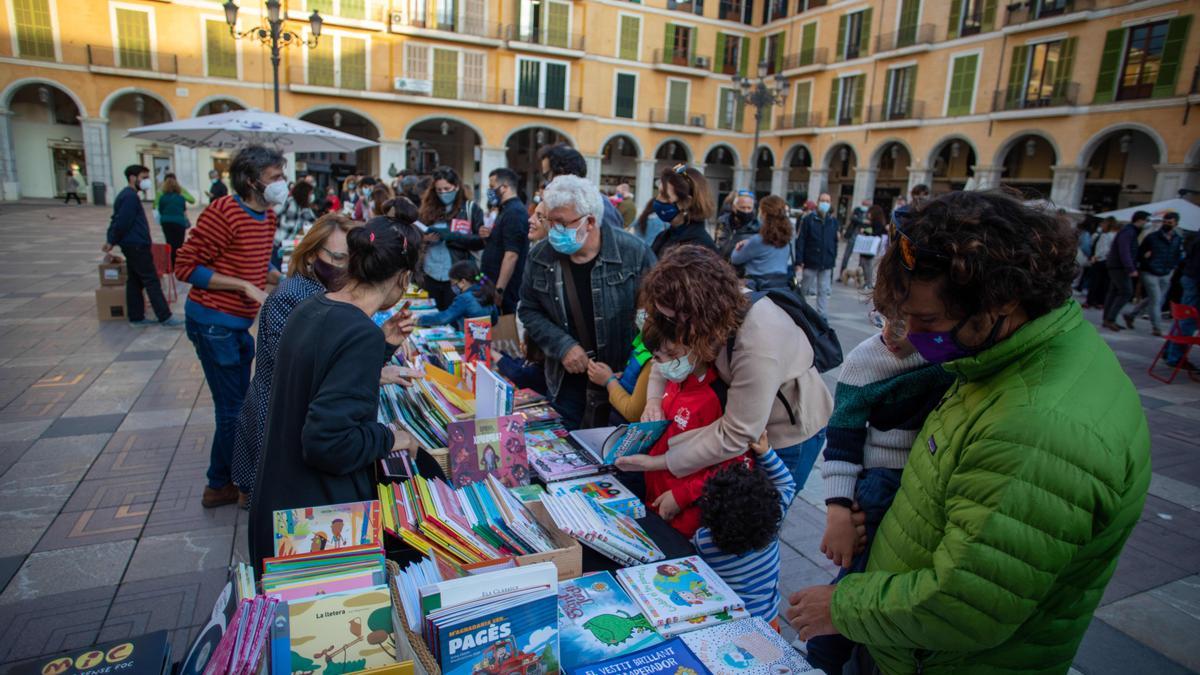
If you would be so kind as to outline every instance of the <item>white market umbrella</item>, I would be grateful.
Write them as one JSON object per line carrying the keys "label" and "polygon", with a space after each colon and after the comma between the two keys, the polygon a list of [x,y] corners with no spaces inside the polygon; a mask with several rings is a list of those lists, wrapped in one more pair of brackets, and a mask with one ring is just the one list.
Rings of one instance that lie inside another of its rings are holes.
{"label": "white market umbrella", "polygon": [[1181,198],[1175,198],[1097,214],[1099,218],[1113,217],[1122,222],[1128,222],[1135,211],[1145,211],[1151,213],[1153,218],[1159,219],[1164,211],[1173,210],[1179,214],[1179,227],[1191,231],[1200,231],[1200,206]]}
{"label": "white market umbrella", "polygon": [[129,130],[127,136],[187,147],[233,150],[252,144],[271,145],[284,152],[352,152],[359,149],[376,146],[376,142],[315,124],[260,110],[240,110],[139,127]]}

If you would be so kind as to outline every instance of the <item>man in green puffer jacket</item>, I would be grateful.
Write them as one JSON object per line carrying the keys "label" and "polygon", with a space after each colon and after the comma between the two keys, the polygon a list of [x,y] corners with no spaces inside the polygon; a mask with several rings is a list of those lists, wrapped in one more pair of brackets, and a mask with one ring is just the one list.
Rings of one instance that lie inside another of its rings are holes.
{"label": "man in green puffer jacket", "polygon": [[1075,247],[1072,233],[1052,215],[1029,209],[1005,194],[965,192],[946,195],[927,203],[900,224],[880,268],[874,299],[880,312],[906,320],[910,340],[929,361],[943,362],[958,380],[926,420],[910,454],[897,497],[875,536],[866,573],[845,576],[837,586],[816,586],[796,593],[786,614],[803,639],[836,632],[864,645],[884,673],[1066,673],[1117,562],[1119,553],[1140,516],[1150,479],[1149,434],[1138,394],[1113,355],[1070,297]]}

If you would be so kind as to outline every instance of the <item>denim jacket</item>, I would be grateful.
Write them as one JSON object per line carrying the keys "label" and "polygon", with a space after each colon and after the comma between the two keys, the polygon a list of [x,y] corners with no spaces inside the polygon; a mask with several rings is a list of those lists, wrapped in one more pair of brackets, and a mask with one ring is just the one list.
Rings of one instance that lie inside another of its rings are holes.
{"label": "denim jacket", "polygon": [[[615,369],[623,365],[638,331],[634,322],[637,290],[643,276],[656,261],[648,246],[636,236],[607,225],[601,225],[601,248],[591,273],[594,314],[594,330],[597,346],[596,358]],[[547,385],[552,396],[557,396],[565,372],[560,361],[579,340],[568,332],[569,309],[566,305],[562,266],[566,258],[555,252],[545,239],[532,247],[522,283],[518,315],[526,330],[546,355],[545,369]]]}

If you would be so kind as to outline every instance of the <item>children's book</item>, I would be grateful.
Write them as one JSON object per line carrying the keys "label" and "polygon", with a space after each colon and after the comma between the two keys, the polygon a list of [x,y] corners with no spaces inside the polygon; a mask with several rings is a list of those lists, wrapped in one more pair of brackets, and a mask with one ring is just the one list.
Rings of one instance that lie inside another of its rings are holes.
{"label": "children's book", "polygon": [[660,627],[708,615],[744,608],[744,603],[714,571],[699,557],[694,555],[667,561],[616,570],[618,579],[654,625]]}
{"label": "children's book", "polygon": [[526,432],[526,445],[528,460],[531,467],[545,482],[559,481],[584,476],[595,475],[601,471],[601,466],[591,455],[568,441],[566,437],[567,431],[560,429],[544,429]]}
{"label": "children's book", "polygon": [[447,609],[430,616],[428,622],[431,641],[443,675],[470,675],[493,674],[499,675],[555,673],[559,670],[559,645],[556,615],[557,604],[555,589],[527,590],[509,597],[493,598],[465,607]]}
{"label": "children's book", "polygon": [[645,504],[625,486],[612,475],[605,474],[596,476],[565,480],[547,484],[547,490],[558,497],[568,492],[576,492],[601,503],[614,510],[635,519],[643,518],[646,514]]}
{"label": "children's book", "polygon": [[570,438],[587,451],[602,464],[609,465],[614,464],[617,458],[647,452],[662,435],[669,425],[669,421],[661,420],[652,422],[638,422],[612,427],[603,427],[570,432]]}
{"label": "children's book", "polygon": [[396,650],[392,619],[393,614],[388,586],[382,585],[354,592],[323,596],[277,604],[271,630],[271,675],[349,673],[394,663]]}
{"label": "children's book", "polygon": [[568,491],[560,495],[547,494],[543,496],[542,503],[558,528],[623,566],[631,566],[662,560],[665,556],[653,540],[635,520],[577,492]]}
{"label": "children's book", "polygon": [[367,501],[278,511],[274,511],[274,552],[276,557],[328,557],[352,552],[382,550],[381,510],[379,500]]}
{"label": "children's book", "polygon": [[477,317],[464,319],[464,334],[465,338],[464,351],[464,360],[468,363],[490,363],[492,322],[490,317]]}
{"label": "children's book", "polygon": [[615,675],[623,673],[637,673],[637,675],[712,675],[705,666],[678,637],[670,640],[603,661],[564,670],[569,675]]}
{"label": "children's book", "polygon": [[471,234],[472,229],[471,222],[466,219],[457,218],[451,220],[449,229],[451,233],[464,234]]}
{"label": "children's book", "polygon": [[88,675],[106,673],[122,673],[126,675],[162,675],[171,673],[172,668],[170,635],[165,629],[143,635],[121,639],[95,646],[80,647],[70,651],[44,657],[13,666],[7,671],[13,675],[46,675],[55,674]]}
{"label": "children's book", "polygon": [[532,482],[530,485],[518,486],[510,489],[510,492],[523,503],[539,502],[546,491],[542,486]]}
{"label": "children's book", "polygon": [[728,623],[750,618],[751,614],[744,609],[736,609],[725,612],[719,612],[701,617],[671,624],[658,628],[658,633],[664,637],[672,637],[693,631],[711,627],[719,624]]}
{"label": "children's book", "polygon": [[512,384],[486,366],[484,361],[475,364],[475,391],[476,407],[475,414],[477,418],[491,418],[507,416],[513,414],[513,400],[515,391]]}
{"label": "children's book", "polygon": [[710,670],[716,675],[786,675],[816,671],[801,655],[768,624],[760,618],[755,617],[720,625],[687,633],[680,638],[703,663]]}
{"label": "children's book", "polygon": [[529,388],[516,390],[514,397],[514,409],[520,409],[547,402],[547,397]]}
{"label": "children's book", "polygon": [[560,660],[562,668],[566,670],[647,647],[663,641],[650,623],[609,572],[597,572],[559,583],[558,596],[558,617],[560,636]]}
{"label": "children's book", "polygon": [[448,447],[452,481],[457,488],[484,480],[489,475],[495,475],[505,487],[528,485],[530,481],[530,471],[525,445],[525,419],[515,414],[503,417],[452,422],[447,427],[449,439]]}

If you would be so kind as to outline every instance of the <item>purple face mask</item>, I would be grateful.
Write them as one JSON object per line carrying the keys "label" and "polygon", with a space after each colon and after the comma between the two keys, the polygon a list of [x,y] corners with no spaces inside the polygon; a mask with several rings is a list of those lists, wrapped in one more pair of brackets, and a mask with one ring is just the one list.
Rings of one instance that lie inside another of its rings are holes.
{"label": "purple face mask", "polygon": [[969,348],[963,345],[957,338],[958,331],[965,325],[967,319],[962,319],[951,331],[907,333],[907,338],[917,352],[929,363],[940,364],[975,355],[995,344],[999,330],[1006,316],[1001,315],[994,324],[987,338],[982,345],[976,348]]}

